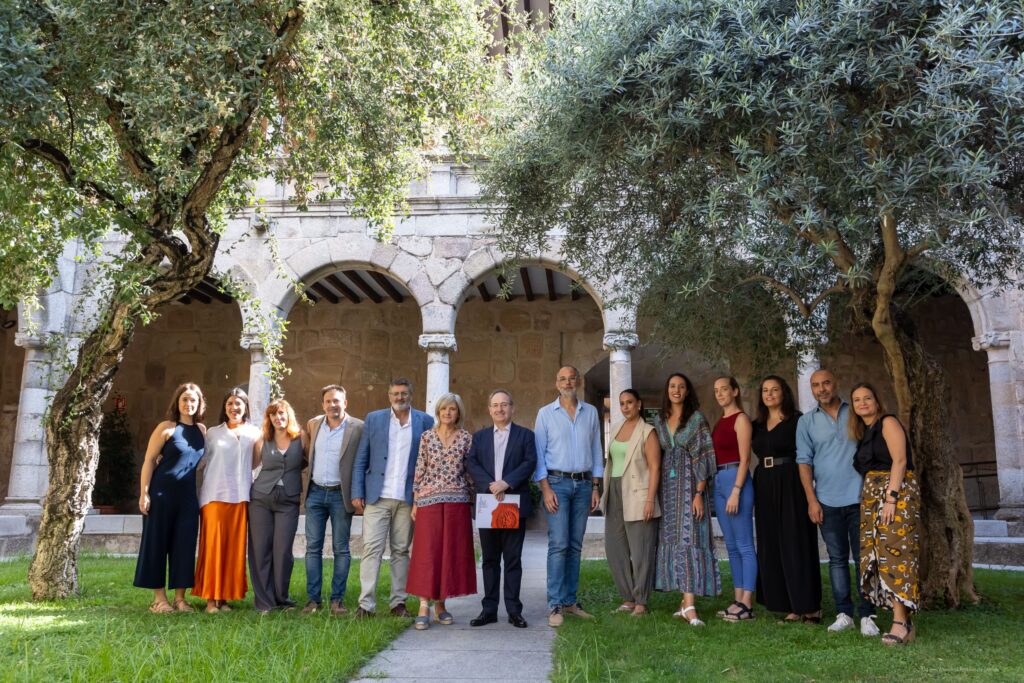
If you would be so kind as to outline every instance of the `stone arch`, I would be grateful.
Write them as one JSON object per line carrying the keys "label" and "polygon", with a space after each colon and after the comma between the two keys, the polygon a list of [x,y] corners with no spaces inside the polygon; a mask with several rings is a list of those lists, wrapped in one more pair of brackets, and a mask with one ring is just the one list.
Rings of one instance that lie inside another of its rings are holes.
{"label": "stone arch", "polygon": [[[414,280],[423,268],[422,260],[403,252],[397,245],[378,242],[369,237],[346,234],[315,242],[283,258],[283,266],[288,276],[304,283],[311,283],[328,274],[344,269],[364,269],[376,271],[394,279],[409,291],[421,309],[434,302],[433,290],[427,291]],[[275,276],[269,278],[259,287],[258,296],[265,306],[276,308],[286,318],[299,297],[288,279]]]}

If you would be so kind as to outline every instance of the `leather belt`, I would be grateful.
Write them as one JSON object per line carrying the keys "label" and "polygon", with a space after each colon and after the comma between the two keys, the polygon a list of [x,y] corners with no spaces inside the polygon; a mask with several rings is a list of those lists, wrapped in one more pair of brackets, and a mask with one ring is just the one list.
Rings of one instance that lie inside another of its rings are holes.
{"label": "leather belt", "polygon": [[717,471],[721,471],[739,467],[740,463],[735,462],[733,463],[729,463],[717,466]]}
{"label": "leather belt", "polygon": [[328,486],[324,486],[316,483],[317,482],[312,482],[314,486],[315,486],[326,491],[340,491],[341,485]]}
{"label": "leather belt", "polygon": [[587,471],[583,472],[566,472],[558,470],[548,470],[548,476],[557,476],[573,480],[580,481],[590,480],[592,477],[591,472]]}
{"label": "leather belt", "polygon": [[795,458],[791,456],[783,457],[777,457],[767,456],[763,458],[762,457],[759,466],[768,469],[785,464],[790,464],[795,462]]}

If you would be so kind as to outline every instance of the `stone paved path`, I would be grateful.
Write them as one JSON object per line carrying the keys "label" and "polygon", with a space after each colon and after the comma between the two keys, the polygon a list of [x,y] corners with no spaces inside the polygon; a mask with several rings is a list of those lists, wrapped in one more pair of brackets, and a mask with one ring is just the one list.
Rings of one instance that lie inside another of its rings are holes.
{"label": "stone paved path", "polygon": [[[546,681],[552,669],[552,645],[555,631],[547,626],[546,591],[546,556],[547,540],[545,531],[529,531],[524,544],[521,598],[524,605],[524,615],[530,626],[526,629],[518,629],[508,625],[502,604],[498,623],[476,628],[471,628],[468,621],[479,614],[481,594],[448,600],[446,606],[456,619],[452,626],[442,626],[435,623],[426,631],[417,631],[411,627],[367,664],[359,673],[358,683],[370,683],[376,681],[428,681],[498,679],[513,681]],[[478,588],[482,591],[483,585],[478,566]],[[410,601],[410,610],[415,611],[415,601]]]}

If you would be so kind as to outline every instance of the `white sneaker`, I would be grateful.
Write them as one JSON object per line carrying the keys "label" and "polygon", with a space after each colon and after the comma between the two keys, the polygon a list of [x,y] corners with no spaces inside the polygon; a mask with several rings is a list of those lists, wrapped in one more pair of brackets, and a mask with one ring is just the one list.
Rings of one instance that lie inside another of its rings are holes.
{"label": "white sneaker", "polygon": [[880,631],[875,621],[876,617],[873,615],[861,618],[860,623],[861,624],[860,628],[862,636],[869,637],[877,637],[880,635]]}
{"label": "white sneaker", "polygon": [[840,632],[854,627],[855,624],[852,618],[848,615],[844,613],[839,613],[834,623],[828,627],[828,632]]}

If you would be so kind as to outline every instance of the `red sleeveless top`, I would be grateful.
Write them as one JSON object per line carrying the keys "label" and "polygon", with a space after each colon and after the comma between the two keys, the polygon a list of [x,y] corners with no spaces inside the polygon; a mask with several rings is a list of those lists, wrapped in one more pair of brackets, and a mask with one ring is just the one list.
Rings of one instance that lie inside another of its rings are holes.
{"label": "red sleeveless top", "polygon": [[715,452],[717,465],[720,466],[732,463],[738,463],[740,459],[737,437],[735,431],[735,422],[742,410],[730,416],[721,418],[716,425],[712,434],[712,439]]}

